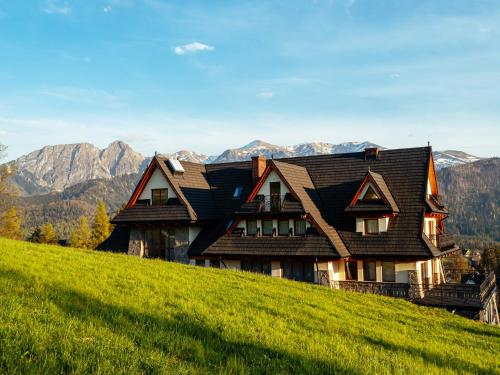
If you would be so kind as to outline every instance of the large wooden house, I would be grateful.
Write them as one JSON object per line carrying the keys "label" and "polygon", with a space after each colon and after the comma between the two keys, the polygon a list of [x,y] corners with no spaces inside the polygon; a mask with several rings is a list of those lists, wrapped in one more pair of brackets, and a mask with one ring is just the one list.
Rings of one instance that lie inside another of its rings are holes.
{"label": "large wooden house", "polygon": [[100,248],[109,250],[124,249],[131,255],[216,267],[256,272],[283,278],[318,283],[332,287],[371,292],[412,299],[416,302],[458,309],[485,320],[495,319],[495,306],[490,302],[495,291],[491,276],[485,280],[486,285],[454,285],[456,291],[458,287],[467,287],[459,293],[452,292],[444,277],[442,258],[458,250],[451,236],[445,232],[446,209],[440,200],[431,147],[391,150],[367,149],[363,152],[267,160],[263,157],[255,157],[250,161],[215,164],[197,164],[154,156],[126,207],[111,222],[117,226],[114,233]]}

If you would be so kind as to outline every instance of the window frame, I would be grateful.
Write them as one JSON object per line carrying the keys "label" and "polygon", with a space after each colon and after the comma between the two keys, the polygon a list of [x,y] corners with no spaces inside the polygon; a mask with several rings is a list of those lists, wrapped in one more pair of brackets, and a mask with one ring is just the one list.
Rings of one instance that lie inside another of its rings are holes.
{"label": "window frame", "polygon": [[[380,234],[380,230],[379,219],[377,218],[365,218],[364,221],[364,233],[368,235],[376,235]],[[370,221],[375,221],[376,223],[377,230],[376,232],[370,231],[367,229],[369,228],[368,223]]]}
{"label": "window frame", "polygon": [[[273,224],[273,220],[262,220],[261,223],[261,230],[262,236],[273,236],[273,231],[274,227]],[[266,233],[265,230],[265,223],[269,223],[269,221],[271,225],[270,229],[271,229],[269,233]]]}
{"label": "window frame", "polygon": [[[358,281],[358,268],[357,261],[347,261],[343,264],[345,264],[345,280],[348,281]],[[354,276],[352,270],[349,265],[354,265]]]}
{"label": "window frame", "polygon": [[[305,236],[307,231],[307,221],[302,219],[298,219],[300,220],[294,220],[294,235],[297,236]],[[298,223],[302,223],[303,221],[304,225],[304,232],[302,233],[298,233],[297,229],[298,225]]]}
{"label": "window frame", "polygon": [[[289,224],[289,220],[288,219],[284,220],[284,219],[282,220],[278,220],[278,235],[281,236],[288,236],[289,234],[290,228]],[[286,221],[286,233],[281,231],[281,229],[282,229],[280,224],[284,224]]]}
{"label": "window frame", "polygon": [[[385,282],[396,282],[396,278],[395,263],[394,261],[382,261],[382,281]],[[385,274],[384,270],[385,268],[385,264],[390,264],[388,263],[392,264],[393,278],[392,280],[386,280],[385,278]]]}
{"label": "window frame", "polygon": [[[151,205],[156,206],[163,206],[167,205],[168,201],[168,188],[161,188],[157,189],[151,189]],[[156,193],[159,192],[160,194],[160,203],[155,203],[155,193]]]}
{"label": "window frame", "polygon": [[240,199],[243,191],[243,186],[236,186],[234,190],[232,198],[235,199]]}
{"label": "window frame", "polygon": [[[249,236],[256,236],[258,231],[257,220],[247,220],[246,223],[246,234]],[[250,222],[255,223],[255,233],[251,233],[249,230],[249,224]]]}
{"label": "window frame", "polygon": [[[363,281],[372,282],[376,282],[377,280],[377,272],[376,261],[363,261]],[[367,268],[368,270],[370,265],[371,267],[373,264],[373,278],[369,279],[367,278],[367,274],[371,273],[370,272],[366,272]]]}

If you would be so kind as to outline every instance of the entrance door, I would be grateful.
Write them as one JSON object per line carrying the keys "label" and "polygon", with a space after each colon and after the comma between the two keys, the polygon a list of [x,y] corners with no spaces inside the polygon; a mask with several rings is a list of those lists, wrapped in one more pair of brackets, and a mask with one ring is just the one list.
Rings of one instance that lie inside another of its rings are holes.
{"label": "entrance door", "polygon": [[281,185],[281,183],[279,182],[271,182],[270,184],[270,188],[271,210],[274,211],[279,210],[280,206]]}

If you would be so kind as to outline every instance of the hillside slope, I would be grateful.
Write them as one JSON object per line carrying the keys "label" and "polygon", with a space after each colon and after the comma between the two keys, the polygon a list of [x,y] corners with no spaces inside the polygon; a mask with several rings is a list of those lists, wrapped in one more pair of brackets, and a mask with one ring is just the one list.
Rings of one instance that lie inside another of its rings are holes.
{"label": "hillside slope", "polygon": [[300,373],[360,373],[493,373],[499,369],[500,329],[464,319],[441,310],[420,307],[401,300],[331,290],[322,287],[233,271],[208,269],[120,255],[37,245],[0,239],[0,373]]}

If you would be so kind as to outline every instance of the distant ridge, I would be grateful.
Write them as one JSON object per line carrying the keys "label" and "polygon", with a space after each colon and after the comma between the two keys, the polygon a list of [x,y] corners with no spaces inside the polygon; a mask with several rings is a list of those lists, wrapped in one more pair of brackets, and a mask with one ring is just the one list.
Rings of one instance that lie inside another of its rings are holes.
{"label": "distant ridge", "polygon": [[[69,187],[94,179],[105,179],[143,172],[145,168],[151,159],[135,151],[127,144],[121,141],[115,141],[103,150],[91,144],[87,143],[47,146],[21,157],[10,163],[16,166],[17,173],[13,177],[13,181],[23,195],[34,195],[55,192],[60,192]],[[305,143],[292,146],[279,146],[260,140],[255,140],[242,147],[226,150],[221,155],[209,156],[187,150],[162,154],[165,157],[200,163],[218,163],[248,160],[253,156],[263,155],[269,158],[283,158],[287,157],[345,153],[362,151],[368,147],[383,147],[368,141],[360,142],[350,142],[335,144],[320,142]],[[437,169],[464,164],[479,160],[481,158],[459,151],[438,151],[434,153]]]}

